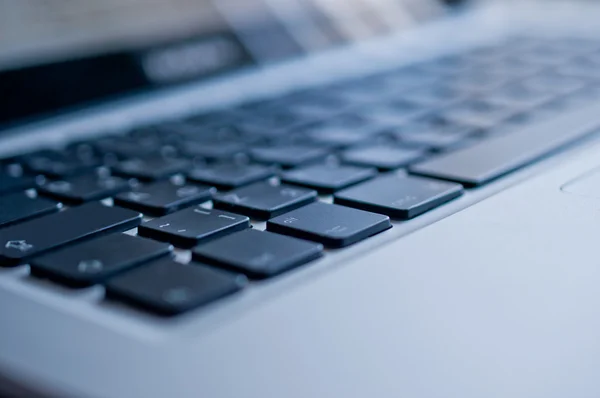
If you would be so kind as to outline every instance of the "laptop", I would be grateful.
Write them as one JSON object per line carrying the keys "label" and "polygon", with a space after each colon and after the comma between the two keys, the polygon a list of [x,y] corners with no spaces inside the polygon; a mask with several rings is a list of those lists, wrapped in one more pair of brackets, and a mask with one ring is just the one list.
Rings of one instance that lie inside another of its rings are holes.
{"label": "laptop", "polygon": [[600,191],[600,3],[583,1],[525,2],[351,1],[263,1],[41,2],[8,0],[1,5],[0,50],[0,142],[0,390],[6,396],[123,398],[179,397],[208,398],[307,397],[515,398],[598,397],[600,268],[598,258]]}

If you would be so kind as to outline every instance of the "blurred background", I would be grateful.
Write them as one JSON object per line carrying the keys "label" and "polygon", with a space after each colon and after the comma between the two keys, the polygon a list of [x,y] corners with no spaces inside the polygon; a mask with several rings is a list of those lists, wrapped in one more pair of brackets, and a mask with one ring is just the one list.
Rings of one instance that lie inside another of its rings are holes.
{"label": "blurred background", "polygon": [[442,16],[464,3],[475,3],[495,0],[0,0],[0,90],[6,99],[0,108],[0,124],[61,109],[93,100],[206,77],[250,65],[261,65],[404,30],[416,25]]}
{"label": "blurred background", "polygon": [[53,0],[0,0],[0,68],[18,67],[42,61],[48,62],[75,54],[82,56],[100,51],[114,51],[125,48],[140,47],[155,44],[157,40],[167,43],[173,40],[230,31],[246,44],[253,57],[262,60],[270,60],[304,52],[312,51],[405,28],[417,22],[440,14],[444,5],[438,0]]}

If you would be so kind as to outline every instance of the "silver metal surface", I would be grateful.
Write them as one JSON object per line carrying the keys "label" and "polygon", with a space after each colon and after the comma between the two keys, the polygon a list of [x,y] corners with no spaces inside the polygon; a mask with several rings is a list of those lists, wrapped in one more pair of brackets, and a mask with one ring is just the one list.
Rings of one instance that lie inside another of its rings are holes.
{"label": "silver metal surface", "polygon": [[[570,150],[481,189],[470,191],[462,198],[410,222],[396,223],[393,229],[346,250],[329,252],[324,260],[274,280],[251,287],[246,292],[175,320],[165,320],[102,301],[101,288],[73,291],[28,277],[27,267],[0,270],[0,368],[5,376],[61,396],[88,397],[238,397],[392,397],[435,398],[440,397],[583,398],[600,396],[600,384],[596,376],[600,363],[599,322],[600,276],[597,253],[599,199],[563,193],[560,187],[600,165],[600,141],[595,135]],[[13,132],[3,140],[0,154],[31,148],[31,142],[58,144],[64,139],[120,130],[139,121],[186,113],[202,107],[225,105],[253,95],[266,95],[264,80],[277,92],[361,73],[368,69],[417,60],[494,40],[516,31],[595,34],[600,9],[592,4],[576,6],[557,4],[542,8],[532,5],[492,6],[422,28],[408,34],[281,65],[259,72],[244,72],[235,77],[109,106]],[[562,119],[599,118],[600,104],[591,104]]]}

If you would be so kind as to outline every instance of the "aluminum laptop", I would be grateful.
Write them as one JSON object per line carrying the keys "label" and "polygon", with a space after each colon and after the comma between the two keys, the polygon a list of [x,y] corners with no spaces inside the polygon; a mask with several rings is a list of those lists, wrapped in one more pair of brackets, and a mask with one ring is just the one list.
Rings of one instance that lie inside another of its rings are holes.
{"label": "aluminum laptop", "polygon": [[[209,15],[198,33],[198,10],[190,1],[174,7],[156,3],[153,15],[130,19],[123,31],[113,4],[98,1],[81,10],[36,2],[3,3],[4,49],[1,61],[0,232],[0,387],[5,396],[125,398],[140,397],[232,397],[593,398],[600,396],[599,289],[598,249],[600,196],[600,4],[591,1],[493,2],[448,5],[407,2],[339,3],[315,2],[307,13],[307,2],[265,2],[260,13],[248,3],[225,1],[201,9]],[[73,20],[89,23],[66,40],[54,40],[70,20],[68,11],[83,13]],[[363,17],[369,13],[399,24],[399,31],[369,29]],[[169,25],[169,40],[160,32]]]}

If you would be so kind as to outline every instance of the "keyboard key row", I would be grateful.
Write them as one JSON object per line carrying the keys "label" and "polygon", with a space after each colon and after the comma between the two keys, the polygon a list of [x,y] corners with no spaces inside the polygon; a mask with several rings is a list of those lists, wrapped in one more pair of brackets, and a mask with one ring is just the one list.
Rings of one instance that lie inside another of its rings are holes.
{"label": "keyboard key row", "polygon": [[[408,220],[463,195],[463,186],[479,186],[518,168],[586,133],[590,126],[556,126],[541,133],[534,131],[506,133],[510,129],[568,106],[589,83],[598,81],[595,58],[574,62],[574,46],[540,50],[541,43],[520,43],[516,52],[502,46],[436,60],[421,65],[258,102],[181,121],[136,129],[124,135],[73,144],[62,150],[41,150],[0,163],[0,265],[10,266],[30,262],[32,274],[75,286],[106,285],[107,296],[168,315],[180,313],[241,290],[247,278],[260,279],[269,278],[320,258],[324,246],[332,248],[346,247],[392,227],[390,219]],[[171,260],[169,244],[192,250],[193,262],[186,266]],[[139,213],[159,217],[138,226],[138,236],[103,234],[133,228],[141,222]],[[60,211],[60,203],[76,205],[113,197],[115,208],[95,203]],[[251,228],[249,217],[266,221],[267,232]],[[317,194],[333,194],[334,205],[317,200]],[[407,167],[409,175],[404,176],[387,173]],[[35,187],[39,197],[23,190]],[[198,205],[212,200],[213,209]]]}
{"label": "keyboard key row", "polygon": [[91,203],[39,218],[0,229],[0,265],[11,266],[22,264],[31,258],[45,252],[86,238],[116,230],[124,231],[136,227],[141,221],[141,214],[126,209],[106,207],[98,203]]}
{"label": "keyboard key row", "polygon": [[190,248],[195,246],[201,242],[219,238],[233,232],[248,228],[250,227],[250,218],[243,216],[218,210],[212,210],[196,206],[163,217],[157,218],[142,224],[138,229],[138,235],[157,240],[171,243],[177,247],[186,248]]}
{"label": "keyboard key row", "polygon": [[170,245],[121,233],[117,233],[70,246],[33,259],[30,263],[31,273],[38,277],[46,278],[75,287],[85,287],[101,283],[113,276],[160,257],[168,255],[171,251]]}

